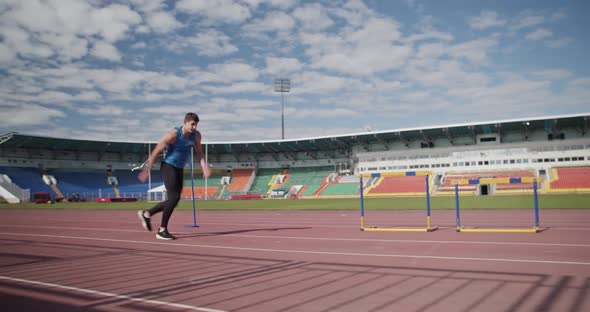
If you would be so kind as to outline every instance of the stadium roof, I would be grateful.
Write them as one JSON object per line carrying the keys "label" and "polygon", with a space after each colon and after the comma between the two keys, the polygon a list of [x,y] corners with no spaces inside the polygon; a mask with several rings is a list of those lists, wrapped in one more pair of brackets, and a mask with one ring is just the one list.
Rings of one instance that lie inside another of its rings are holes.
{"label": "stadium roof", "polygon": [[[420,127],[339,135],[286,140],[235,142],[205,142],[209,154],[274,153],[283,153],[336,150],[344,151],[357,144],[363,145],[381,142],[385,143],[405,141],[419,141],[426,142],[439,138],[448,138],[505,132],[540,130],[552,133],[564,128],[578,128],[585,133],[588,131],[590,116],[590,112],[580,114],[539,117],[471,123],[455,124],[430,127]],[[156,142],[123,142],[80,140],[29,135],[12,132],[0,136],[0,148],[18,148],[73,151],[80,152],[115,153],[147,153],[150,143],[152,147]]]}

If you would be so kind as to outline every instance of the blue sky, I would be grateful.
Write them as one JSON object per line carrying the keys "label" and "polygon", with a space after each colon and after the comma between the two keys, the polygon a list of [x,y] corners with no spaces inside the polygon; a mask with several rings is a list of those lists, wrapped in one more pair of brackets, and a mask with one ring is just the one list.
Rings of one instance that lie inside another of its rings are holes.
{"label": "blue sky", "polygon": [[285,95],[285,137],[291,139],[415,127],[589,112],[590,82],[588,1],[431,1],[409,0],[400,1],[180,0],[77,1],[73,0],[0,0],[0,133],[17,132],[59,137],[121,141],[156,141],[167,130],[181,123],[185,112],[197,112],[201,119],[199,126],[205,142],[223,142],[277,140],[281,138],[281,96],[273,91],[273,79],[282,77],[291,79],[291,92]]}

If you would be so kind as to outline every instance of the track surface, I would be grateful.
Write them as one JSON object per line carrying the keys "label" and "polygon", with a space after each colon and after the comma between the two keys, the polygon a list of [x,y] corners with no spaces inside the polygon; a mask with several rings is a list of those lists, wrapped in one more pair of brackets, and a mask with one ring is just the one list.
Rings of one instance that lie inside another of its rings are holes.
{"label": "track surface", "polygon": [[[457,233],[454,228],[455,216],[453,211],[433,211],[432,221],[441,228],[430,233],[359,232],[359,215],[352,211],[259,211],[251,212],[205,211],[198,214],[199,228],[184,227],[192,222],[192,212],[176,211],[168,229],[180,239],[173,241],[155,240],[155,233],[142,230],[135,211],[39,210],[0,210],[0,302],[11,311],[17,307],[22,311],[395,311],[590,311],[590,210],[541,210],[541,224],[546,230],[536,234],[491,233]],[[532,227],[534,219],[531,211],[494,211],[466,211],[462,213],[462,224],[467,227]],[[366,226],[405,226],[423,227],[426,221],[422,211],[379,211],[366,213]],[[154,228],[160,223],[156,215],[152,221]]]}

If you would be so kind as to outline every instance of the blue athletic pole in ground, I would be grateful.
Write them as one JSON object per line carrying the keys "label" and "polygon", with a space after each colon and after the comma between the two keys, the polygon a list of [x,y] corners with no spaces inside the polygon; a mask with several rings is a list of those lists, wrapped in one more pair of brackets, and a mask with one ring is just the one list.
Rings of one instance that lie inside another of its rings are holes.
{"label": "blue athletic pole in ground", "polygon": [[535,218],[535,225],[538,229],[540,227],[539,216],[538,194],[537,190],[538,190],[537,182],[535,180],[533,184],[534,196],[534,200]]}
{"label": "blue athletic pole in ground", "polygon": [[430,203],[429,184],[429,176],[428,174],[424,177],[426,177],[426,197],[427,215],[427,227],[429,230],[431,226],[430,213]]}
{"label": "blue athletic pole in ground", "polygon": [[191,192],[192,196],[193,216],[193,223],[192,225],[188,225],[185,227],[200,227],[197,224],[196,209],[196,205],[194,191],[194,177],[193,158],[193,154],[194,148],[191,148],[190,173],[191,171]]}
{"label": "blue athletic pole in ground", "polygon": [[458,188],[458,184],[455,184],[455,192],[456,210],[456,222],[457,230],[459,230],[461,226],[460,219],[460,214],[459,199]]}
{"label": "blue athletic pole in ground", "polygon": [[363,179],[361,174],[360,179],[360,199],[361,217],[361,230],[365,229],[364,228],[364,206],[363,187]]}

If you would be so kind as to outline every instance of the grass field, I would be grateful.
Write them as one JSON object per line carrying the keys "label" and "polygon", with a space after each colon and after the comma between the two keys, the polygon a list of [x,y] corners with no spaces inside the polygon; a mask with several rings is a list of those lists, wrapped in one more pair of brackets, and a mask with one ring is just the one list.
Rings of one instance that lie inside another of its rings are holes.
{"label": "grass field", "polygon": [[[299,199],[297,200],[217,200],[197,201],[197,209],[208,210],[359,210],[359,199]],[[502,195],[500,196],[460,197],[460,209],[514,209],[533,208],[533,195]],[[0,209],[17,209],[24,208],[47,209],[146,209],[152,207],[155,203],[146,202],[124,203],[105,203],[83,202],[81,203],[34,204],[0,204]],[[410,210],[425,209],[425,198],[413,197],[409,198],[365,198],[365,208],[369,210]],[[561,194],[557,195],[539,195],[539,208],[570,208],[581,209],[590,208],[590,194],[576,194],[566,195]],[[444,209],[455,209],[455,197],[431,197],[431,208],[439,210]],[[192,201],[181,201],[177,209],[192,209]]]}

